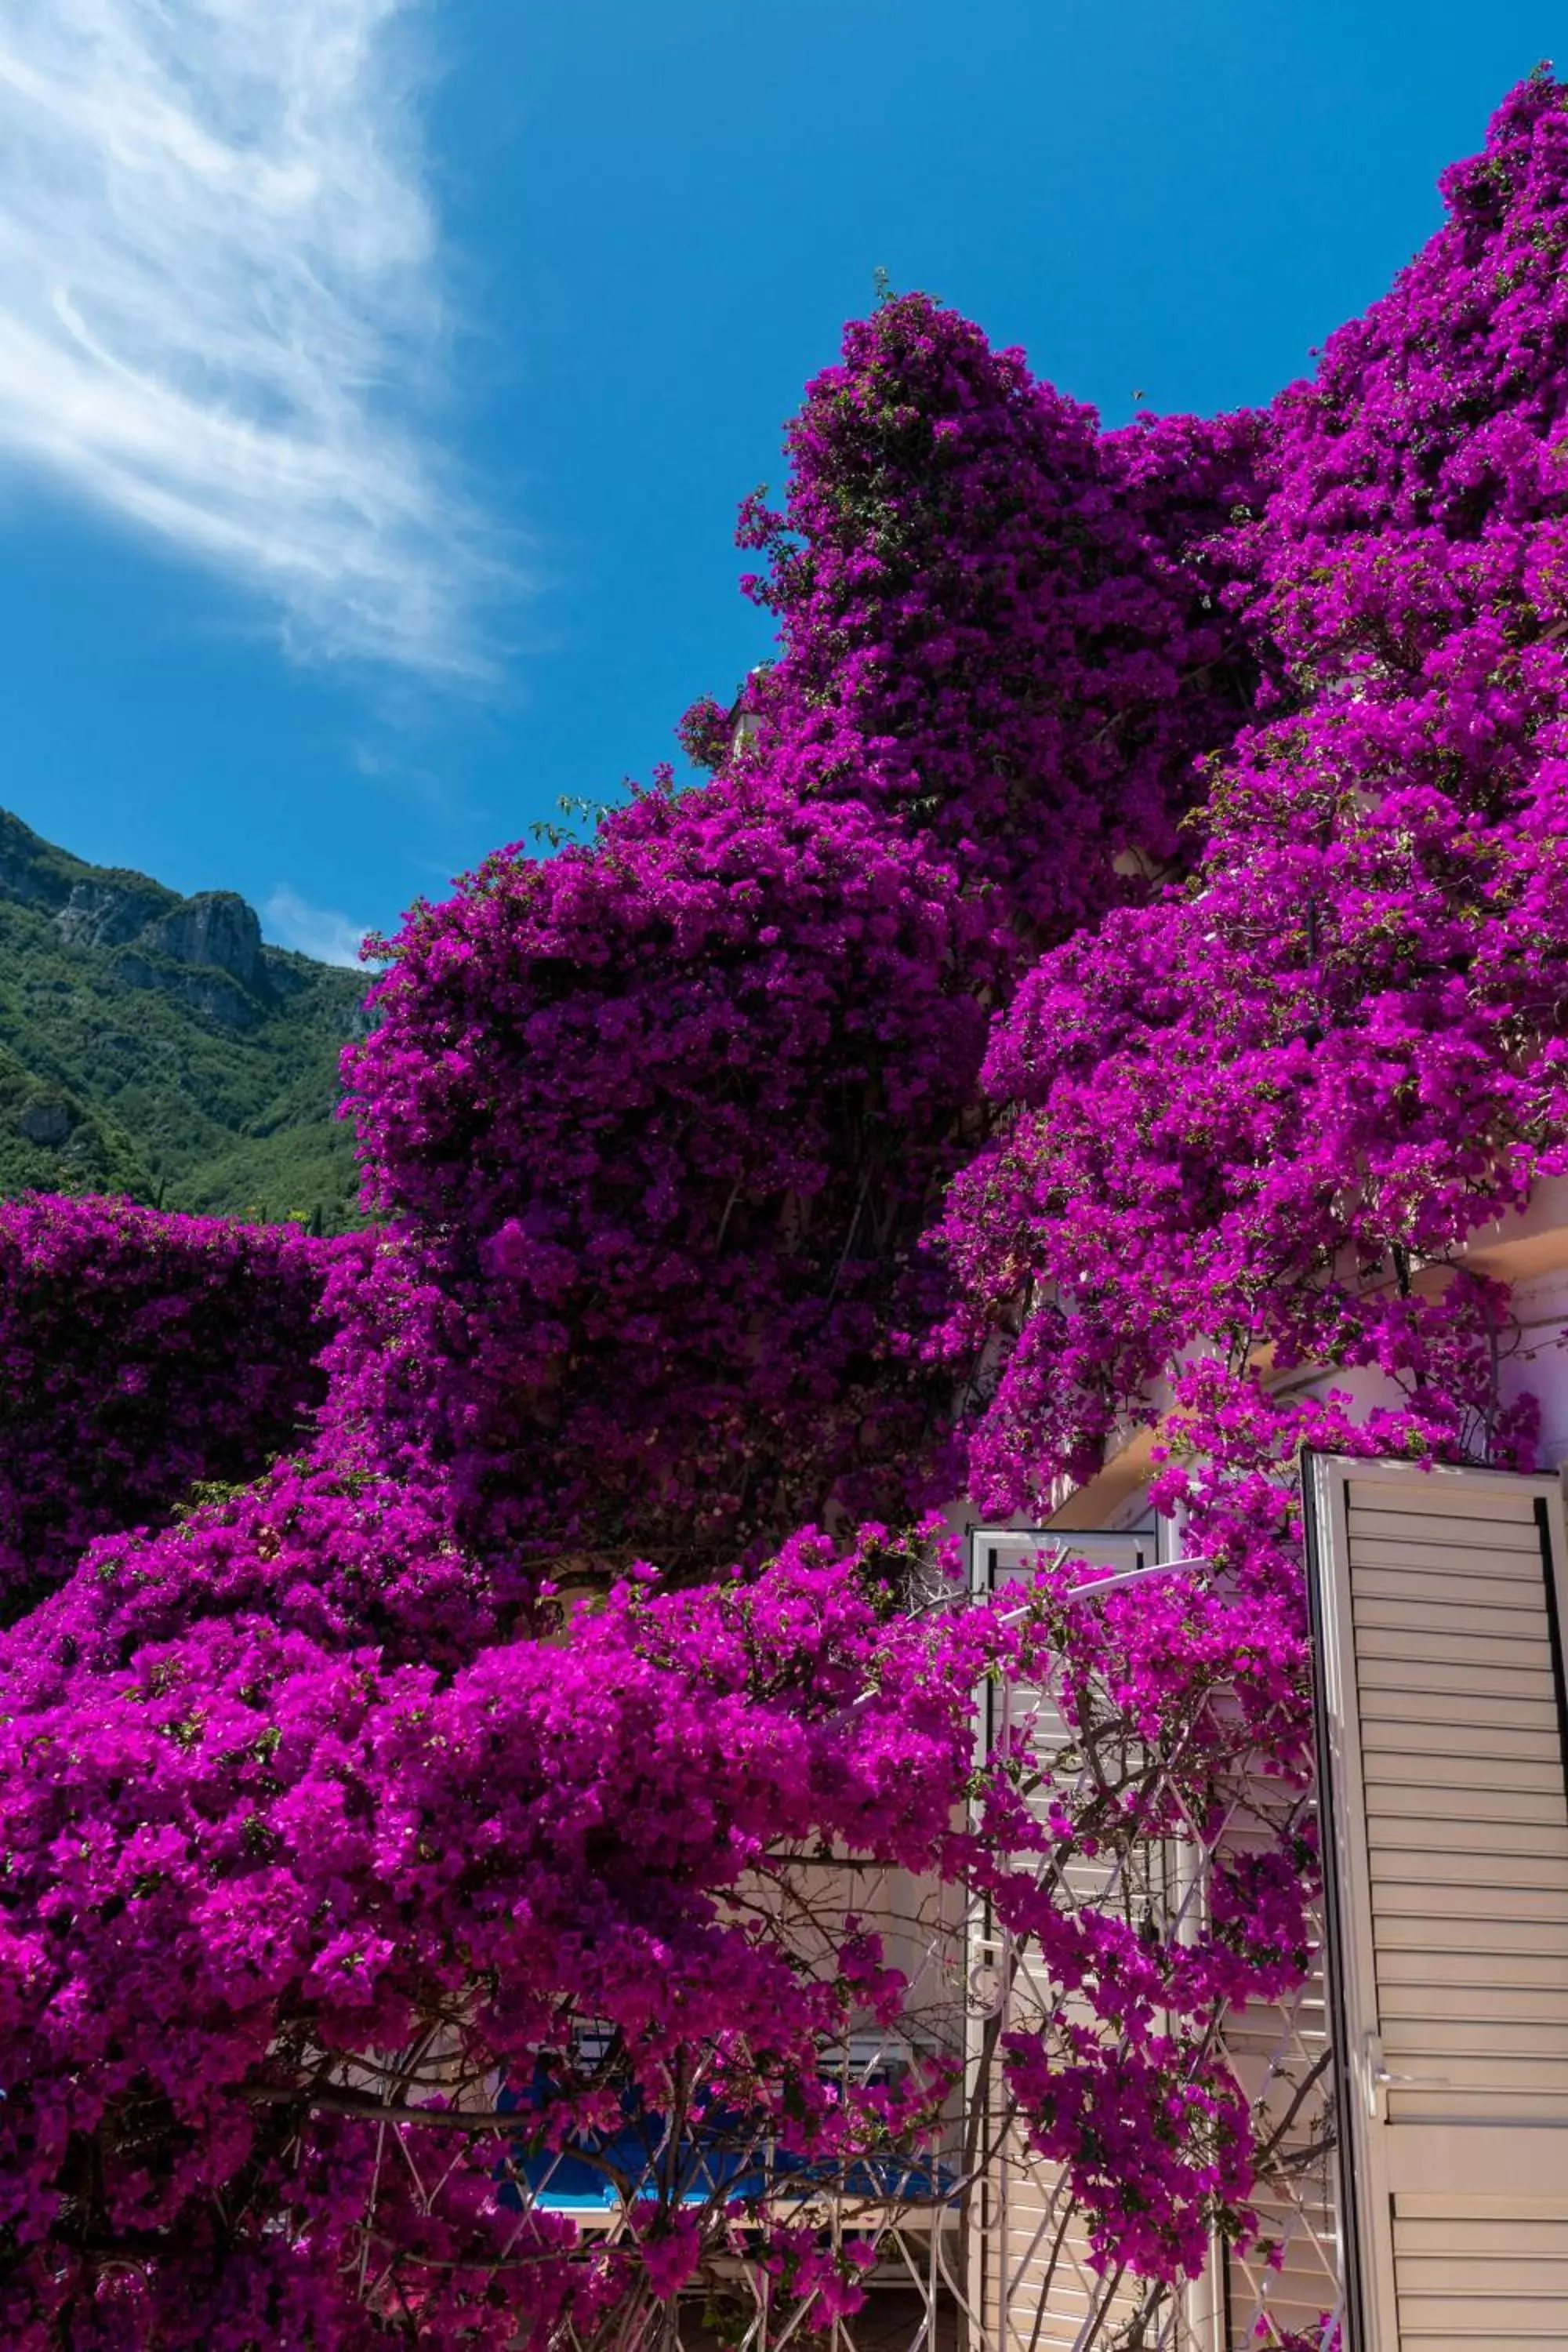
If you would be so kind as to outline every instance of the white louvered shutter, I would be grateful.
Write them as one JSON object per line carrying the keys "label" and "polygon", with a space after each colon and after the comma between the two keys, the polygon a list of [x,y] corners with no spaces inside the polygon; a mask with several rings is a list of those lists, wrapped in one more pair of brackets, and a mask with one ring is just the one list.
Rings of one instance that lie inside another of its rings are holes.
{"label": "white louvered shutter", "polygon": [[1479,2347],[1568,2346],[1568,1782],[1562,1627],[1568,1613],[1562,1496],[1556,1479],[1321,1457],[1308,1460],[1305,1482],[1329,1875],[1331,1987],[1339,2057],[1349,2352],[1477,2352]]}

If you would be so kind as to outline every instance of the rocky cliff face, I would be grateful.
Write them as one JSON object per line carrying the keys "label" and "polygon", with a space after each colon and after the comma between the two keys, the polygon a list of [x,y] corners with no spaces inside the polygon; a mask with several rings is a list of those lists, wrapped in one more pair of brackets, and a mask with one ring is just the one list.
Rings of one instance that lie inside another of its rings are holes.
{"label": "rocky cliff face", "polygon": [[269,973],[257,915],[247,902],[233,892],[207,892],[178,901],[143,926],[116,959],[116,970],[126,985],[163,990],[207,1020],[241,1031],[255,1027],[271,1011],[277,993]]}
{"label": "rocky cliff face", "polygon": [[[123,944],[145,930],[170,903],[173,894],[155,884],[79,881],[71,885],[66,902],[54,912],[54,923],[66,945],[89,948],[110,948]],[[0,886],[5,877],[0,870]]]}
{"label": "rocky cliff face", "polygon": [[233,891],[204,891],[186,898],[139,872],[89,866],[0,810],[0,1198],[31,1189],[125,1192],[179,1207],[306,1216],[336,1229],[355,1213],[352,1133],[334,1118],[339,1051],[360,1024],[364,980],[264,942],[255,910]]}
{"label": "rocky cliff face", "polygon": [[243,898],[230,891],[206,891],[184,898],[144,876],[129,870],[93,868],[47,843],[6,813],[0,812],[0,897],[48,915],[63,946],[75,949],[116,950],[114,970],[122,986],[164,991],[206,1021],[243,1033],[267,1018],[279,995],[297,992],[300,977],[290,968],[295,961],[264,947],[257,913]]}
{"label": "rocky cliff face", "polygon": [[0,897],[54,914],[64,940],[90,946],[110,945],[131,936],[179,901],[179,894],[142,874],[127,869],[96,867],[44,840],[8,812],[0,809]]}
{"label": "rocky cliff face", "polygon": [[178,961],[142,953],[136,943],[116,954],[112,973],[121,986],[161,992],[209,1023],[240,1034],[253,1029],[266,1019],[268,1007],[258,992],[247,990],[217,968],[184,965]]}
{"label": "rocky cliff face", "polygon": [[269,993],[258,920],[254,909],[236,893],[204,892],[184,899],[150,923],[140,932],[141,944],[179,965],[206,967],[226,973],[246,989]]}

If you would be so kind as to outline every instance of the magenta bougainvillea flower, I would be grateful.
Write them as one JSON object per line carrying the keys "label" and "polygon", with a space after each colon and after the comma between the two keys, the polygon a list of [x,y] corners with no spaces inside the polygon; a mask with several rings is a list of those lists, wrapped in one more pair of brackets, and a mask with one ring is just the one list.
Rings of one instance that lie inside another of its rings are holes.
{"label": "magenta bougainvillea flower", "polygon": [[316,1241],[289,1225],[256,1227],[231,1221],[162,1213],[121,1201],[37,1197],[0,1206],[0,1617],[11,1615],[62,1575],[94,1535],[161,1519],[195,1482],[245,1481],[308,1436],[327,1388],[317,1360],[331,1333],[321,1311],[323,1287],[333,1266],[363,1255],[363,1240]]}

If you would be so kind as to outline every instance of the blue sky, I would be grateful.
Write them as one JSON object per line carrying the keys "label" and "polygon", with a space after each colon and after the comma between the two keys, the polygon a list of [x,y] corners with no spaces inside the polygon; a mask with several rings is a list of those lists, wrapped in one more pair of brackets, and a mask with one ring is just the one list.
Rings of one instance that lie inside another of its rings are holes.
{"label": "blue sky", "polygon": [[1559,7],[1412,0],[1000,0],[963,10],[927,0],[11,0],[0,35],[0,803],[87,857],[136,866],[181,888],[238,887],[281,941],[331,954],[575,795],[600,799],[673,751],[673,721],[700,691],[727,693],[766,643],[737,590],[733,510],[755,482],[779,479],[779,427],[885,267],[895,286],[935,291],[1116,423],[1133,404],[1207,411],[1260,401],[1305,368],[1310,347],[1376,294],[1436,222],[1436,172],[1479,144],[1491,104],[1568,30]]}

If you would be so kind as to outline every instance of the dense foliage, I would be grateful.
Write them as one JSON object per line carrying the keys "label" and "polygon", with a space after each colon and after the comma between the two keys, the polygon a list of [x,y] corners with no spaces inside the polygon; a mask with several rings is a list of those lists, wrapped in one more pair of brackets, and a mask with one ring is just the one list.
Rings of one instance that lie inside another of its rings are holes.
{"label": "dense foliage", "polygon": [[[858,2020],[900,2021],[905,1983],[852,1916],[816,1951],[784,1891],[830,1846],[984,1893],[1097,2007],[1099,2028],[1016,2039],[1006,2062],[1024,2114],[1053,2153],[1075,2158],[1097,2241],[1162,2275],[1200,2259],[1209,2217],[1243,2207],[1249,2179],[1244,2110],[1212,2045],[1218,2008],[1289,1974],[1301,1919],[1276,1902],[1260,1939],[1218,1906],[1213,1934],[1152,1948],[1141,1920],[1060,1910],[1040,1865],[1226,1805],[1244,1759],[1261,1742],[1300,1768],[1295,1658],[1247,1640],[1256,1611],[1200,1623],[1184,1604],[1075,1612],[1052,1578],[1028,1610],[904,1613],[896,1601],[903,1563],[874,1535],[849,1559],[816,1537],[794,1539],[766,1575],[669,1598],[623,1584],[564,1647],[500,1631],[488,1586],[456,1554],[426,1502],[365,1475],[287,1470],[157,1538],[105,1538],[76,1580],[11,1637],[11,1723],[0,1738],[0,1833],[12,1858],[4,1953],[6,2147],[0,2222],[15,2234],[0,2300],[14,2343],[366,2346],[416,2319],[422,2344],[504,2346],[516,2338],[520,2272],[529,2307],[606,2344],[738,2244],[794,2251],[764,2193],[783,2155],[821,2183],[929,2137],[952,2081],[952,2051],[916,2069],[896,2095],[838,2082],[826,2053]],[[571,2232],[496,2194],[498,2173],[620,2118],[628,2101],[738,2147],[763,2191],[691,2198],[681,2177],[655,2167],[636,2241],[571,2259]],[[1020,1806],[1016,1759],[999,1751],[981,1782],[973,1829],[955,1827],[954,1798],[972,1777],[972,1688],[987,1670],[1040,1677],[1064,1654],[1085,1745],[1108,1764],[1134,1727],[1173,1765],[1106,1800],[1091,1770],[1048,1822]],[[1183,2109],[1110,2171],[1096,2150],[1119,2084],[1160,2105],[1174,2074]],[[854,2244],[809,2270],[805,2305],[858,2302]],[[535,2085],[525,2131],[496,2102],[505,2084]],[[422,2110],[384,2174],[377,2128]],[[584,2030],[605,2053],[584,2075]]]}
{"label": "dense foliage", "polygon": [[929,1329],[941,1309],[941,1282],[915,1246],[975,1129],[986,1012],[1005,996],[1028,949],[1089,919],[1128,887],[1118,856],[1168,856],[1197,752],[1229,740],[1248,672],[1205,544],[1249,479],[1254,425],[1098,441],[1091,418],[925,298],[900,297],[847,332],[844,362],[817,379],[791,430],[792,490],[783,517],[749,507],[742,535],[772,557],[763,593],[783,622],[783,657],[752,689],[733,748],[709,708],[689,715],[688,738],[720,767],[710,785],[679,796],[653,790],[603,822],[596,843],[543,863],[503,852],[440,908],[416,909],[373,996],[378,1025],[353,1057],[353,1089],[374,1202],[397,1233],[357,1374],[371,1405],[452,1466],[474,1534],[552,1550],[719,1561],[828,1506],[894,1513],[927,1497],[950,1386],[894,1350],[895,1335]]}
{"label": "dense foliage", "polygon": [[[1529,1454],[1530,1407],[1500,1402],[1507,1298],[1450,1263],[1477,1220],[1519,1201],[1563,1150],[1563,654],[1568,630],[1568,110],[1542,76],[1509,99],[1481,159],[1448,175],[1449,222],[1388,296],[1264,415],[1110,435],[922,298],[887,302],[807,394],[782,514],[747,509],[782,642],[731,726],[713,704],[688,715],[710,784],[647,793],[547,865],[508,852],[404,929],[351,1082],[381,1241],[332,1272],[331,1390],[314,1445],[162,1528],[108,1532],[0,1644],[0,2311],[22,2352],[500,2346],[645,2347],[692,2290],[734,2336],[733,2280],[764,2276],[776,2333],[810,2338],[859,2303],[868,2248],[816,2231],[776,2190],[923,2178],[928,2203],[956,2188],[952,2008],[935,2034],[913,1968],[815,1873],[898,1874],[1036,1940],[1044,1997],[988,2028],[1010,2118],[1066,2175],[1096,2262],[1144,2283],[1140,2330],[1221,2229],[1246,2233],[1259,2149],[1220,2038],[1226,2006],[1286,1992],[1309,1965],[1313,1859],[1295,1462],[1300,1445],[1513,1461]],[[1013,1606],[961,1606],[934,1539],[790,1532],[794,1519],[910,1503],[962,1454],[980,1507],[1037,1510],[1157,1413],[1154,1497],[1215,1568],[1086,1599],[1058,1561]],[[1202,1920],[1161,1912],[1138,1862],[1169,1834],[1212,1852]],[[619,2182],[619,2233],[592,2236],[533,2191],[563,2161]],[[905,2041],[900,2077],[852,2083],[832,2053],[868,2027]],[[984,1676],[1022,1710],[974,1769],[973,1688]],[[1043,1768],[1026,1694],[1048,1685],[1068,1745]],[[121,1386],[111,1330],[93,1378]]]}
{"label": "dense foliage", "polygon": [[1273,418],[1275,490],[1258,534],[1250,612],[1280,646],[1294,706],[1246,731],[1205,803],[1205,855],[1194,878],[1044,959],[992,1041],[986,1083],[1015,1116],[955,1186],[943,1232],[967,1300],[948,1334],[966,1352],[981,1331],[1010,1325],[1017,1339],[978,1428],[973,1469],[988,1508],[1026,1502],[1055,1474],[1091,1465],[1112,1421],[1194,1341],[1233,1371],[1267,1348],[1277,1368],[1322,1361],[1376,1367],[1421,1410],[1436,1444],[1458,1452],[1514,1443],[1492,1396],[1501,1302],[1483,1285],[1441,1282],[1436,1269],[1477,1224],[1523,1201],[1536,1174],[1560,1164],[1568,1121],[1568,1043],[1561,1027],[1568,941],[1568,116],[1553,84],[1530,83],[1499,114],[1487,155],[1447,176],[1452,221],[1383,302],[1329,342],[1316,383],[1283,397]]}
{"label": "dense foliage", "polygon": [[230,893],[188,899],[142,875],[91,865],[49,845],[0,809],[0,1199],[37,1192],[119,1193],[184,1212],[301,1220],[331,1234],[357,1222],[352,1140],[333,1115],[337,1057],[359,1017],[364,978],[261,942],[253,912]]}
{"label": "dense foliage", "polygon": [[836,1478],[916,1455],[931,1420],[931,1382],[889,1382],[882,1359],[890,1303],[917,1313],[920,1297],[907,1256],[979,1065],[985,1028],[975,992],[999,961],[983,919],[926,852],[855,804],[798,803],[751,774],[678,801],[652,794],[594,852],[566,852],[547,869],[499,859],[447,907],[414,917],[377,997],[381,1021],[356,1057],[357,1104],[396,1237],[384,1249],[377,1316],[351,1323],[342,1347],[380,1425],[399,1409],[452,1465],[475,1533],[538,1549],[723,1560],[748,1536],[813,1516]]}
{"label": "dense foliage", "polygon": [[0,1207],[0,1619],[11,1617],[62,1576],[94,1536],[163,1519],[194,1484],[245,1482],[308,1436],[327,1387],[317,1362],[329,1337],[321,1297],[332,1265],[363,1254],[357,1238],[315,1242],[291,1226],[264,1227],[155,1213],[121,1201],[37,1196]]}
{"label": "dense foliage", "polygon": [[786,436],[792,477],[781,512],[754,497],[743,510],[741,542],[766,552],[768,574],[747,584],[781,624],[780,658],[746,689],[747,755],[802,798],[854,797],[928,834],[963,886],[988,882],[993,917],[1026,945],[1075,931],[1117,898],[1116,859],[1161,865],[1174,852],[1176,821],[1193,796],[1194,758],[1227,742],[1247,707],[1255,663],[1228,608],[1226,530],[1235,511],[1258,497],[1258,419],[1170,422],[1140,434],[1100,436],[1093,413],[1033,379],[1020,352],[993,352],[975,328],[919,297],[901,297],[847,330],[842,362],[818,376]]}

